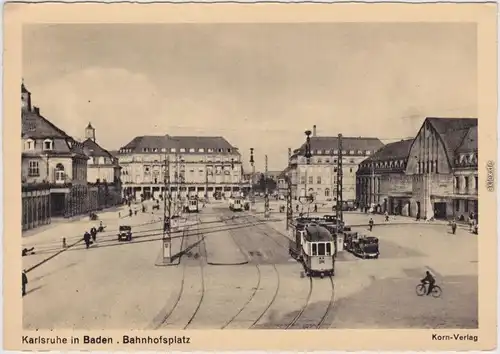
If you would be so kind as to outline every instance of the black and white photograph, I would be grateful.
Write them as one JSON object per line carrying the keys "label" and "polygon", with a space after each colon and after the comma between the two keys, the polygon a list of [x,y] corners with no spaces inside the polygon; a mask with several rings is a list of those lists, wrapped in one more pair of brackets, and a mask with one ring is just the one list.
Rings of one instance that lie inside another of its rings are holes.
{"label": "black and white photograph", "polygon": [[486,161],[479,151],[479,115],[478,24],[471,22],[234,22],[228,23],[31,23],[22,26],[22,73],[17,85],[20,92],[21,142],[21,275],[22,330],[34,338],[37,331],[149,331],[147,336],[128,338],[135,344],[154,344],[161,334],[184,330],[177,341],[192,330],[402,330],[445,330],[465,336],[463,342],[478,342],[479,317],[479,240],[487,236],[480,227],[490,211],[479,202],[479,191],[486,190]]}

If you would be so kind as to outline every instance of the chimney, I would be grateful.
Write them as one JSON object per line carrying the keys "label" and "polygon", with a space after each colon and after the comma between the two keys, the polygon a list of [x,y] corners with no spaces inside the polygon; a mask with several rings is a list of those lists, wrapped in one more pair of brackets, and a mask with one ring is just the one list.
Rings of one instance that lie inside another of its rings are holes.
{"label": "chimney", "polygon": [[34,106],[33,109],[35,114],[40,115],[40,111],[39,107]]}
{"label": "chimney", "polygon": [[313,129],[312,136],[315,137],[316,137],[316,125],[313,125]]}

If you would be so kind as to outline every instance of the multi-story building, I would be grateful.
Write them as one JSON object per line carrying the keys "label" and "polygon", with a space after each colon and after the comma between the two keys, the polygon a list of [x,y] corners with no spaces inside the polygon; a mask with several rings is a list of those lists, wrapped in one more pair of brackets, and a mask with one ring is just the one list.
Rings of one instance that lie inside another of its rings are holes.
{"label": "multi-story building", "polygon": [[41,115],[38,107],[31,106],[31,94],[26,88],[23,83],[21,87],[22,121],[22,167],[23,229],[31,228],[43,223],[47,223],[50,216],[71,216],[83,213],[88,211],[87,164],[87,157],[84,152],[82,144],[78,142]]}
{"label": "multi-story building", "polygon": [[211,198],[215,193],[219,193],[227,197],[248,188],[248,184],[243,186],[241,156],[237,148],[232,145],[223,137],[188,136],[138,136],[119,150],[119,163],[122,168],[122,181],[125,197],[131,196],[140,199],[158,198],[164,192],[165,178],[170,187],[173,198],[199,195],[197,196]]}
{"label": "multi-story building", "polygon": [[94,210],[119,204],[122,200],[121,181],[121,169],[118,163],[118,159],[105,149],[100,146],[96,140],[96,129],[89,123],[85,130],[85,141],[83,141],[84,151],[88,157],[87,172],[87,180],[89,184],[90,202],[91,209]]}
{"label": "multi-story building", "polygon": [[[399,176],[400,183],[389,184],[390,190],[378,194],[371,191],[370,183],[361,182],[359,192],[359,198],[368,195],[369,199],[379,203],[381,195],[387,195],[388,210],[402,215],[417,216],[427,219],[432,217],[439,218],[447,218],[452,217],[465,218],[473,211],[477,216],[478,208],[478,170],[477,119],[467,118],[426,118],[417,135],[410,145],[406,159],[402,158],[392,159],[393,166],[399,165],[405,176]],[[359,175],[359,181],[366,181],[374,164],[377,174],[386,178],[388,173],[379,166],[385,166],[387,162],[383,161],[368,161],[362,164],[363,168]],[[398,199],[389,197],[400,192],[405,195]],[[376,182],[374,191],[378,191]]]}
{"label": "multi-story building", "polygon": [[409,152],[414,139],[405,139],[397,142],[389,143],[374,153],[373,155],[362,161],[356,175],[356,199],[358,204],[362,209],[367,208],[372,208],[379,212],[388,212],[392,214],[397,214],[408,215],[410,211],[408,202],[411,197],[412,191],[412,181],[411,176],[406,175],[405,170],[407,165]]}
{"label": "multi-story building", "polygon": [[[305,154],[305,142],[300,148],[295,150],[290,158],[290,162],[292,190],[292,197],[297,198],[301,196],[312,195],[319,202],[336,201],[337,175],[337,165],[339,153],[338,148],[339,144],[338,137],[332,137],[316,136],[316,125],[310,140],[310,147],[312,156],[308,166]],[[343,137],[342,140],[343,187],[342,192],[342,198],[344,201],[356,199],[356,174],[359,163],[381,148],[383,144],[378,138],[364,137]]]}

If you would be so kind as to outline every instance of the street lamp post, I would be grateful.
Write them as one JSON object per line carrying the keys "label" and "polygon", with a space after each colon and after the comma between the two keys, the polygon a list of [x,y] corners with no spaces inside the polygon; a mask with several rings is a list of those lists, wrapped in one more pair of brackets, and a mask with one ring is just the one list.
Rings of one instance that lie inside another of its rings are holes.
{"label": "street lamp post", "polygon": [[[164,200],[163,237],[163,256],[165,261],[170,262],[171,260],[171,204],[170,181],[170,171],[169,167],[170,163],[169,158],[165,153],[165,159],[164,161],[165,165],[164,186],[164,194],[163,198]],[[168,202],[166,201],[168,197]]]}
{"label": "street lamp post", "polygon": [[250,184],[250,198],[252,209],[253,210],[255,206],[255,199],[253,185],[254,181],[255,169],[254,161],[254,157],[253,152],[254,154],[254,148],[250,148],[250,162],[252,169]]}
{"label": "street lamp post", "polygon": [[[310,204],[312,201],[312,195],[308,195],[307,185],[308,181],[308,166],[310,165],[311,161],[312,154],[311,152],[310,137],[311,133],[310,129],[305,131],[306,138],[305,151],[304,155],[306,159],[305,183],[305,196],[301,196],[300,195],[299,200],[302,204],[307,203],[308,205],[308,217],[309,215],[309,209]],[[303,199],[304,201],[303,203],[302,201]]]}
{"label": "street lamp post", "polygon": [[265,210],[264,214],[265,218],[269,218],[269,205],[268,186],[268,157],[269,156],[265,155],[265,174],[264,178],[265,186]]}

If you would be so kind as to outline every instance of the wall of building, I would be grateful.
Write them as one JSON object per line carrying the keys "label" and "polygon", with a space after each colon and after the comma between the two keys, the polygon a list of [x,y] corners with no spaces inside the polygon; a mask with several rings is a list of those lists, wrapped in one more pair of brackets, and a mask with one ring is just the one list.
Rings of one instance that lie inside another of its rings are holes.
{"label": "wall of building", "polygon": [[109,184],[114,182],[116,167],[112,165],[107,165],[105,166],[90,164],[89,163],[87,173],[87,181],[90,183],[94,183],[98,181],[98,180],[102,182],[106,180]]}
{"label": "wall of building", "polygon": [[38,190],[22,191],[21,197],[22,199],[22,229],[23,231],[51,223],[50,202],[50,189],[38,189]]}

